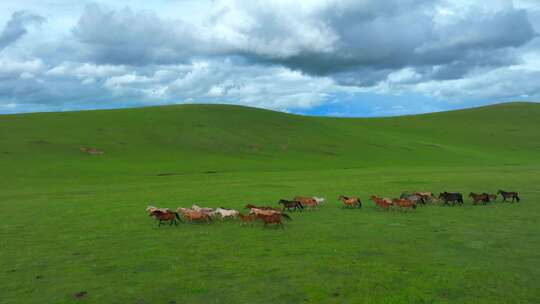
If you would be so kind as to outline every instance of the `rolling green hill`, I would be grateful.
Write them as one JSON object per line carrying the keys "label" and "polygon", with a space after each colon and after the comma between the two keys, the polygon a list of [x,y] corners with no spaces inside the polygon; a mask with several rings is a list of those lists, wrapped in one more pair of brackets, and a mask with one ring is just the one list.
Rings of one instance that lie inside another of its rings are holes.
{"label": "rolling green hill", "polygon": [[[1,165],[16,175],[52,173],[52,168],[60,175],[63,171],[67,174],[86,172],[90,174],[113,172],[124,174],[146,174],[224,171],[355,168],[390,166],[475,165],[530,163],[539,163],[540,139],[537,132],[540,127],[540,104],[526,103],[510,103],[468,110],[393,118],[353,119],[306,117],[244,107],[220,105],[188,105],[157,107],[137,109],[15,115],[0,116],[0,141]],[[104,156],[91,156],[80,152],[79,147],[93,147],[106,151]]]}
{"label": "rolling green hill", "polygon": [[[306,117],[250,108],[220,105],[186,105],[116,110],[14,115],[0,115],[0,304],[39,303],[426,303],[540,303],[538,284],[540,276],[540,204],[540,103],[510,103],[467,110],[389,118],[340,118]],[[161,227],[143,211],[148,204],[171,208],[190,207],[193,203],[213,207],[222,206],[242,210],[246,203],[277,206],[277,200],[298,195],[323,196],[328,203],[318,211],[293,213],[284,230],[264,229],[258,224],[241,228],[236,221],[215,221],[211,224],[181,224],[176,227]],[[409,212],[379,210],[367,198],[373,194],[396,198],[402,191],[447,191],[495,193],[500,188],[519,192],[522,200],[515,204],[496,202],[476,207],[467,199],[464,207],[425,206]],[[362,209],[344,209],[336,199],[339,194],[359,196],[363,202]],[[104,150],[104,155],[91,155],[80,151],[81,146]],[[81,299],[74,295],[86,292]]]}

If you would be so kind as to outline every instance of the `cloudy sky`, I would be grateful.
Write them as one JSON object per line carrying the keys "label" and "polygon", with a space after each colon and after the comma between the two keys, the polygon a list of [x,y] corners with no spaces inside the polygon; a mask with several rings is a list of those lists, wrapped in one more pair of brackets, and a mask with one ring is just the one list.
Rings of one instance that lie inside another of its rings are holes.
{"label": "cloudy sky", "polygon": [[0,113],[10,113],[111,108],[184,103],[231,103],[313,115],[356,116],[378,116],[430,112],[515,100],[540,101],[540,0],[534,0],[313,0],[307,1],[271,0],[139,0],[117,1],[26,0],[22,1],[0,1]]}

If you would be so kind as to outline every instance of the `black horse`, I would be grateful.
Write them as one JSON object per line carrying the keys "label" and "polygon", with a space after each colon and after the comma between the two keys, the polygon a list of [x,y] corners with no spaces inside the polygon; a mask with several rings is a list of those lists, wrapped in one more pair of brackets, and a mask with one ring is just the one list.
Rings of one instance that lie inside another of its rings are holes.
{"label": "black horse", "polygon": [[500,194],[502,197],[504,202],[508,199],[506,198],[511,198],[513,204],[514,200],[517,200],[518,203],[520,200],[520,199],[517,192],[507,192],[502,190],[498,190],[497,194]]}
{"label": "black horse", "polygon": [[453,205],[456,203],[460,203],[458,204],[462,205],[464,204],[463,197],[461,193],[449,193],[445,191],[445,192],[439,194],[439,199],[441,199],[444,201],[444,205],[447,205],[450,201]]}
{"label": "black horse", "polygon": [[283,210],[287,209],[287,210],[291,211],[302,210],[304,209],[304,207],[301,202],[297,201],[290,201],[282,199],[277,203],[283,205]]}

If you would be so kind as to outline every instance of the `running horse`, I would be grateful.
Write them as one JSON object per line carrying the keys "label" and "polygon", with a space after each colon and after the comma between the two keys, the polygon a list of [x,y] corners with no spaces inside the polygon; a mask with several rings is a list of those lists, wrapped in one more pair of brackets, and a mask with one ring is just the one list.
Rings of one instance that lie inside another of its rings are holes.
{"label": "running horse", "polygon": [[314,198],[310,197],[307,197],[298,196],[294,197],[293,201],[297,201],[301,203],[303,207],[309,208],[309,210],[315,209],[318,208],[319,204]]}
{"label": "running horse", "polygon": [[486,193],[484,193],[480,194],[471,192],[469,195],[469,199],[470,197],[475,205],[479,203],[485,204],[490,201],[489,195]]}
{"label": "running horse", "polygon": [[391,199],[387,198],[381,198],[374,195],[373,194],[370,198],[376,205],[384,210],[389,210],[389,209],[392,205],[393,204]]}
{"label": "running horse", "polygon": [[350,207],[355,208],[353,207],[361,208],[362,206],[361,200],[357,197],[347,197],[343,195],[340,195],[337,199],[344,203],[344,207]]}
{"label": "running horse", "polygon": [[427,202],[427,201],[431,201],[434,197],[435,198],[433,193],[431,192],[414,192],[414,194],[421,197]]}
{"label": "running horse", "polygon": [[397,206],[401,209],[409,208],[416,209],[417,207],[417,203],[414,201],[413,201],[406,199],[398,198],[400,199],[393,199],[392,202],[395,206]]}
{"label": "running horse", "polygon": [[240,213],[238,215],[239,220],[240,218],[241,223],[240,225],[242,226],[248,223],[251,223],[257,219],[256,215],[254,214],[242,215],[244,214]]}
{"label": "running horse", "polygon": [[461,193],[449,193],[445,191],[445,192],[439,194],[439,199],[442,199],[445,205],[449,204],[449,202],[452,202],[453,205],[458,202],[461,206],[462,205],[464,204],[463,199],[463,197]]}
{"label": "running horse", "polygon": [[505,201],[510,198],[512,199],[512,203],[515,201],[513,200],[517,200],[518,203],[520,200],[520,199],[517,192],[507,192],[502,190],[498,190],[497,194],[499,194],[502,196],[503,200],[503,202],[507,202]]}
{"label": "running horse", "polygon": [[284,218],[290,220],[292,220],[288,215],[283,213],[279,214],[277,213],[276,213],[268,215],[264,214],[256,214],[257,218],[262,220],[264,224],[264,227],[267,227],[268,224],[276,224],[276,230],[279,226],[280,227],[284,230],[283,219]]}
{"label": "running horse", "polygon": [[416,194],[412,194],[405,192],[400,195],[400,199],[404,199],[415,202],[417,204],[425,205],[425,201],[422,195]]}
{"label": "running horse", "polygon": [[220,208],[216,208],[212,213],[211,211],[210,215],[216,215],[220,217],[220,219],[233,218],[237,217],[239,215],[239,211],[233,209],[229,209],[221,207],[218,207]]}
{"label": "running horse", "polygon": [[182,214],[183,217],[190,222],[211,222],[212,220],[211,216],[208,213],[200,211],[196,211],[191,209],[185,208],[178,208],[177,211],[178,213]]}
{"label": "running horse", "polygon": [[181,220],[178,213],[176,212],[170,211],[166,212],[159,210],[155,210],[150,213],[150,216],[154,218],[159,221],[158,227],[159,226],[161,226],[163,222],[170,222],[170,225],[178,225],[178,222],[181,222]]}
{"label": "running horse", "polygon": [[280,200],[278,203],[278,204],[283,205],[283,210],[287,209],[289,211],[293,211],[305,209],[301,202],[295,200],[291,201],[286,200],[284,199],[280,199]]}

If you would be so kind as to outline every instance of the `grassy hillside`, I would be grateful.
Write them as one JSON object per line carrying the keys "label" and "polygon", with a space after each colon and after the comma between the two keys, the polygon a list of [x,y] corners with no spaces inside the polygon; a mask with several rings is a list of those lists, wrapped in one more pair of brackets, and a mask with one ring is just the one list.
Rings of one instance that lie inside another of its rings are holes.
{"label": "grassy hillside", "polygon": [[[352,119],[305,117],[244,107],[219,105],[185,105],[136,109],[0,116],[0,141],[1,165],[9,168],[15,175],[76,173],[101,174],[107,172],[125,174],[146,174],[219,171],[356,168],[385,166],[475,165],[526,163],[537,163],[540,143],[537,131],[540,126],[540,104],[524,103],[512,103],[469,110],[394,118]],[[101,157],[93,157],[80,152],[78,148],[87,146],[102,149],[107,153]]]}
{"label": "grassy hillside", "polygon": [[[539,303],[540,222],[540,104],[512,103],[467,110],[392,118],[352,119],[305,117],[243,107],[216,105],[186,105],[137,109],[0,116],[0,303],[443,303]],[[143,212],[148,202],[170,209],[195,203],[213,207],[222,206],[239,209],[248,202],[275,206],[278,199],[298,195],[326,196],[328,203],[322,210],[293,215],[285,230],[263,229],[260,225],[241,227],[234,220],[207,225],[189,224],[160,228]],[[493,203],[487,206],[442,207],[429,206],[410,212],[381,212],[367,200],[369,195],[396,196],[407,190],[429,191],[494,192],[499,188],[519,191],[523,201],[518,204]],[[335,201],[338,194],[361,196],[365,206],[360,210],[345,210]],[[90,155],[80,152],[79,147],[94,147],[105,151],[105,155]],[[75,292],[87,291],[83,299],[76,299]]]}

